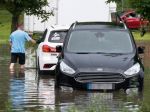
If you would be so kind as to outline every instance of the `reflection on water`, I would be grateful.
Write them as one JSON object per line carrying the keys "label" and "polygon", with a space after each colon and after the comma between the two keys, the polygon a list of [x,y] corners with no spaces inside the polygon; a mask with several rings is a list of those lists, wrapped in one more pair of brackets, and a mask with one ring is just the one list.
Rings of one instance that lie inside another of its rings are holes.
{"label": "reflection on water", "polygon": [[54,78],[49,76],[39,76],[41,77],[36,76],[36,71],[32,69],[28,69],[30,70],[27,70],[23,73],[17,73],[11,74],[10,85],[10,96],[13,108],[13,110],[18,110],[18,111],[31,109],[35,109],[39,110],[41,109],[48,108],[52,110],[54,110],[54,98],[55,100],[54,93]]}
{"label": "reflection on water", "polygon": [[23,105],[24,95],[25,97],[24,92],[25,88],[24,87],[24,82],[25,82],[24,78],[25,74],[23,73],[17,73],[19,74],[16,73],[12,74],[11,72],[10,76],[11,74],[12,79],[10,79],[10,94],[9,92],[11,100],[13,108],[14,107],[18,107],[22,109],[23,107]]}
{"label": "reflection on water", "polygon": [[[137,94],[135,95],[130,96],[126,95],[124,91],[111,92],[107,93],[96,92],[78,91],[75,90],[71,92],[65,91],[55,91],[55,95],[56,97],[55,102],[57,105],[61,105],[59,109],[59,111],[66,112],[70,107],[75,106],[80,110],[84,111],[92,109],[96,110],[100,110],[99,111],[105,108],[105,109],[110,111],[111,112],[119,112],[123,109],[130,110],[134,111],[138,111],[139,109],[138,101],[142,101],[142,95]],[[134,101],[129,101],[132,99]]]}
{"label": "reflection on water", "polygon": [[36,58],[36,53],[34,49],[32,48],[30,49],[29,47],[26,51],[26,60],[25,67],[28,68],[36,68],[36,59],[35,56]]}
{"label": "reflection on water", "polygon": [[[44,75],[38,75],[35,68],[35,53],[32,49],[28,49],[27,52],[28,56],[27,57],[27,63],[26,65],[27,69],[23,72],[17,71],[17,69],[15,73],[9,73],[8,68],[9,64],[10,56],[9,52],[5,52],[5,54],[2,54],[3,51],[0,47],[0,112],[5,112],[9,108],[15,111],[16,112],[39,112],[43,111],[50,112],[48,111],[66,112],[75,107],[79,112],[83,112],[85,110],[94,110],[93,112],[97,111],[98,112],[101,110],[109,110],[106,112],[119,112],[122,110],[127,110],[131,112],[137,112],[141,108],[141,104],[138,102],[147,101],[145,102],[150,101],[149,98],[149,91],[148,87],[150,86],[148,81],[149,77],[146,77],[145,82],[145,86],[146,86],[143,93],[139,94],[135,90],[131,91],[127,91],[127,95],[123,90],[112,92],[106,93],[95,91],[94,92],[88,91],[80,91],[69,89],[71,88],[64,87],[60,90],[55,90],[54,87],[54,76],[49,73],[45,73]],[[144,56],[144,63],[147,67],[149,62],[145,61],[149,59],[150,61],[149,55],[146,55],[147,59],[146,60]],[[5,50],[8,51],[8,49]]]}

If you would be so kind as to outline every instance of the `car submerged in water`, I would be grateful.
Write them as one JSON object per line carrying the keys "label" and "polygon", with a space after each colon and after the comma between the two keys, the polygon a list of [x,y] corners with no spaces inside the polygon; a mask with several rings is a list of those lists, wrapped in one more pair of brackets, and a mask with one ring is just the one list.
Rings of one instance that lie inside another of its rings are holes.
{"label": "car submerged in water", "polygon": [[124,23],[102,22],[77,22],[73,23],[68,32],[64,42],[64,46],[57,46],[55,51],[61,52],[58,58],[58,62],[56,66],[56,74],[55,87],[58,88],[61,86],[68,86],[74,89],[99,90],[114,90],[119,89],[138,88],[139,91],[142,91],[143,87],[144,72],[144,68],[138,53],[144,53],[144,50],[140,47],[137,48],[133,37],[130,31]]}
{"label": "car submerged in water", "polygon": [[45,71],[54,71],[55,69],[55,68],[57,61],[57,57],[59,54],[60,53],[56,52],[56,46],[59,45],[63,45],[63,42],[69,28],[68,26],[63,26],[57,25],[55,26],[51,26],[51,27],[46,29],[43,34],[42,36],[43,37],[38,40],[39,44],[37,49],[36,51],[37,57],[36,55],[37,61],[37,63],[38,73],[41,74]]}

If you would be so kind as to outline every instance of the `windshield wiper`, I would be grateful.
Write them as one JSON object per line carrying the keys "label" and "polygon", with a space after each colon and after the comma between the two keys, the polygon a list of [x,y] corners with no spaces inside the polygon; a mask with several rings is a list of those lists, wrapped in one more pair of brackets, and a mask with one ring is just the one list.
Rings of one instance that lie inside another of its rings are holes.
{"label": "windshield wiper", "polygon": [[113,53],[101,52],[95,52],[95,54],[99,54],[112,55],[123,55],[123,53]]}
{"label": "windshield wiper", "polygon": [[111,55],[123,55],[123,53],[111,53],[99,52],[76,52],[76,54],[98,54]]}
{"label": "windshield wiper", "polygon": [[76,54],[92,54],[89,52],[76,52]]}
{"label": "windshield wiper", "polygon": [[107,54],[109,53],[101,52],[94,52],[92,53],[99,54]]}
{"label": "windshield wiper", "polygon": [[111,56],[113,56],[124,55],[123,53],[106,53],[106,55]]}
{"label": "windshield wiper", "polygon": [[98,52],[78,52],[75,54],[108,54],[110,53]]}

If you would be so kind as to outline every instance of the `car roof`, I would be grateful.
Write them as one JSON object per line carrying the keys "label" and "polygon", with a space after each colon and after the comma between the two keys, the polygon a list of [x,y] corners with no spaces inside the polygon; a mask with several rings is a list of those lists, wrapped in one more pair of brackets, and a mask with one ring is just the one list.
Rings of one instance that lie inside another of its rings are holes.
{"label": "car roof", "polygon": [[73,29],[118,29],[122,30],[127,29],[126,25],[123,23],[109,22],[77,22],[73,24]]}
{"label": "car roof", "polygon": [[47,28],[47,29],[51,31],[52,30],[67,30],[71,27],[70,26],[58,25],[54,25]]}

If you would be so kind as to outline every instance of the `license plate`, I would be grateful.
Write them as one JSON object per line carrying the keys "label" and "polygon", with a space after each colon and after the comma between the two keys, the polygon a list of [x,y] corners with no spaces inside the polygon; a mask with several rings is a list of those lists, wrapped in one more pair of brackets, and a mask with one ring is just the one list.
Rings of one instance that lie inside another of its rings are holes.
{"label": "license plate", "polygon": [[57,56],[57,54],[53,53],[52,52],[51,56]]}
{"label": "license plate", "polygon": [[95,83],[91,83],[93,84],[89,84],[88,83],[87,88],[91,90],[96,90],[100,89],[107,90],[113,89],[113,84],[107,84]]}

